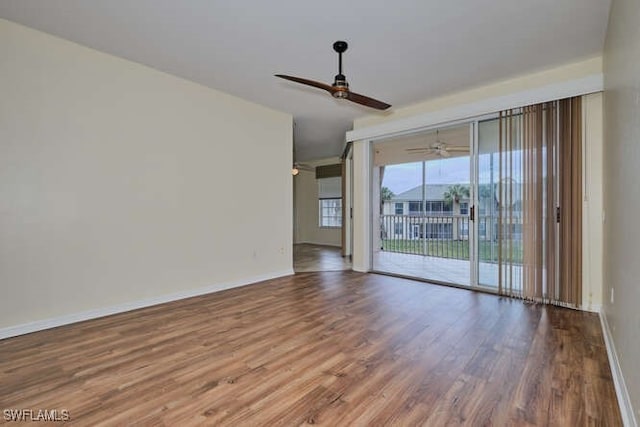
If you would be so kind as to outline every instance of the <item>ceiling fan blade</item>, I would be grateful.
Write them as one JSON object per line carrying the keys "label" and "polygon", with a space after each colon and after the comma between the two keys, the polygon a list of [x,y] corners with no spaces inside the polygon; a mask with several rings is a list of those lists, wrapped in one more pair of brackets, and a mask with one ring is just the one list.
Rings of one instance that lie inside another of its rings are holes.
{"label": "ceiling fan blade", "polygon": [[457,146],[449,146],[445,149],[448,151],[453,152],[468,152],[470,151],[468,147]]}
{"label": "ceiling fan blade", "polygon": [[348,94],[347,99],[353,102],[369,107],[380,110],[385,110],[391,107],[391,105],[375,99],[349,91]]}
{"label": "ceiling fan blade", "polygon": [[297,163],[296,161],[295,166],[299,168],[297,169],[308,171],[314,171],[315,169],[314,167],[305,163]]}
{"label": "ceiling fan blade", "polygon": [[408,151],[407,154],[412,155],[422,155],[422,156],[426,155],[430,156],[439,154],[438,151],[432,150],[428,149],[430,150],[420,151]]}
{"label": "ceiling fan blade", "polygon": [[431,151],[435,150],[433,148],[425,147],[418,147],[416,148],[406,148],[405,151],[410,152],[418,152]]}
{"label": "ceiling fan blade", "polygon": [[330,85],[329,85],[311,80],[297,77],[279,74],[274,75],[280,78],[298,83],[314,87],[325,90],[333,94],[334,88]]}

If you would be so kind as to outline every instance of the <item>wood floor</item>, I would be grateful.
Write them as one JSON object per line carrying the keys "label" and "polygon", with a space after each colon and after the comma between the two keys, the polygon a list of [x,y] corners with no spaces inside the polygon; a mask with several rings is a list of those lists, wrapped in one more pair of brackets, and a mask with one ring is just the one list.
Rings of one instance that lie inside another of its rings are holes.
{"label": "wood floor", "polygon": [[348,272],[303,273],[303,274],[0,341],[0,408],[67,409],[73,425],[289,425],[406,425],[543,426],[622,425],[597,315],[553,307],[527,304],[490,295],[383,276]]}
{"label": "wood floor", "polygon": [[351,263],[349,257],[342,257],[341,248],[329,246],[310,244],[294,244],[293,249],[294,272],[301,272],[336,271],[347,270],[351,270]]}

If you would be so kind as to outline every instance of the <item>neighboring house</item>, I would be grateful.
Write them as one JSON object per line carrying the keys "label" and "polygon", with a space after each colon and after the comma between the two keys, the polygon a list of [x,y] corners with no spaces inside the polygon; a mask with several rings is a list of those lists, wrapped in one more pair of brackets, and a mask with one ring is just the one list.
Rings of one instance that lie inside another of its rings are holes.
{"label": "neighboring house", "polygon": [[[381,238],[386,239],[396,239],[409,240],[422,239],[467,240],[469,236],[469,216],[471,203],[469,197],[461,197],[458,201],[447,202],[445,195],[452,184],[430,184],[425,186],[420,185],[398,194],[383,202],[381,221]],[[478,237],[482,240],[497,240],[499,202],[494,197],[481,194],[477,211],[478,229]],[[521,239],[522,227],[522,217],[518,208],[521,203],[517,200],[514,212],[509,216],[505,215],[502,220],[506,231],[507,223],[511,223],[511,233],[514,239]]]}
{"label": "neighboring house", "polygon": [[394,196],[389,200],[384,201],[383,206],[382,225],[381,232],[383,238],[410,240],[423,238],[464,240],[468,239],[468,230],[469,198],[463,198],[458,201],[447,202],[444,195],[450,186],[449,184],[433,184],[424,186],[420,185]]}

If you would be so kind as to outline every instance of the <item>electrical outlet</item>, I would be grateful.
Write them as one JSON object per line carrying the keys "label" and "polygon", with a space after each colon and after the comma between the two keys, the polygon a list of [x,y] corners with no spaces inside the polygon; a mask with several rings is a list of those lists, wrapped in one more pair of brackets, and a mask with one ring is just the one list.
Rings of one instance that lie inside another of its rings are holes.
{"label": "electrical outlet", "polygon": [[614,288],[611,288],[610,297],[610,301],[613,305],[614,301]]}

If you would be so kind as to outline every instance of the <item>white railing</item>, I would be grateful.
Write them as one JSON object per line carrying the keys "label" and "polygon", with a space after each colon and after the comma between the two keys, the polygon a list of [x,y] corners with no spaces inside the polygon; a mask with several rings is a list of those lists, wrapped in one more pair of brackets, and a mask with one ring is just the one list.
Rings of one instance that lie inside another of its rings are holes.
{"label": "white railing", "polygon": [[381,230],[382,250],[393,252],[433,256],[438,257],[462,259],[469,259],[469,217],[465,215],[443,214],[434,215],[427,213],[418,215],[381,215]]}
{"label": "white railing", "polygon": [[[469,260],[469,234],[473,224],[470,220],[468,215],[451,215],[445,214],[431,215],[427,213],[419,215],[380,215],[380,233],[381,247],[383,251],[465,260]],[[485,262],[498,262],[498,245],[497,220],[495,216],[482,215],[477,218],[478,224],[478,252],[479,260]],[[522,257],[521,233],[511,233],[511,243],[503,243],[502,256],[518,262]]]}

